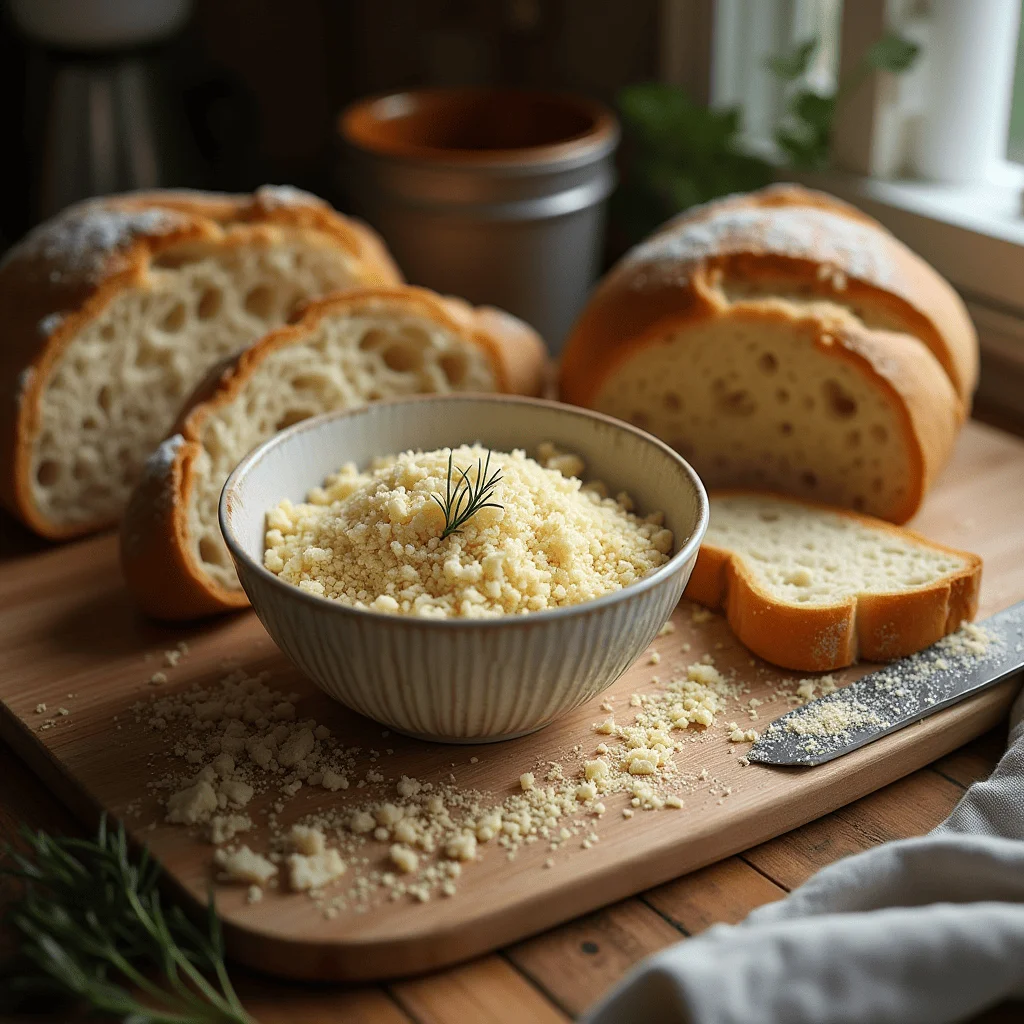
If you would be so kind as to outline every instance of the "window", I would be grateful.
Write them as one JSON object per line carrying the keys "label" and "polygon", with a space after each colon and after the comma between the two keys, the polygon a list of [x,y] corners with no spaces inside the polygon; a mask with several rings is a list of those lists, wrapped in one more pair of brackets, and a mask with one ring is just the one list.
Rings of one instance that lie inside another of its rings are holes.
{"label": "window", "polygon": [[[999,4],[919,0],[830,0],[662,0],[666,7],[676,7],[675,28],[687,27],[679,9],[707,7],[709,65],[706,92],[714,106],[738,106],[743,114],[743,143],[753,151],[779,159],[780,175],[839,195],[873,215],[944,274],[964,296],[980,334],[983,372],[978,401],[1024,422],[1024,160],[1024,32],[1019,31],[1023,0]],[[785,165],[772,139],[786,108],[787,88],[764,67],[768,56],[791,52],[797,44],[814,36],[820,40],[814,61],[799,85],[820,93],[828,92],[857,64],[869,45],[893,29],[921,45],[921,56],[910,72],[899,77],[875,73],[845,99],[837,111],[829,170],[803,173]],[[976,157],[973,163],[956,158],[965,152]]]}
{"label": "window", "polygon": [[1018,36],[1015,71],[1012,97],[1008,146],[1008,158],[1012,161],[1024,163],[1024,31],[1019,31]]}
{"label": "window", "polygon": [[803,82],[815,91],[826,92],[834,89],[839,59],[838,43],[842,0],[717,0],[714,11],[711,101],[715,106],[737,107],[742,111],[744,142],[753,150],[764,153],[773,152],[773,135],[784,113],[787,87],[766,67],[769,58],[787,53],[809,39],[819,40],[813,60]]}

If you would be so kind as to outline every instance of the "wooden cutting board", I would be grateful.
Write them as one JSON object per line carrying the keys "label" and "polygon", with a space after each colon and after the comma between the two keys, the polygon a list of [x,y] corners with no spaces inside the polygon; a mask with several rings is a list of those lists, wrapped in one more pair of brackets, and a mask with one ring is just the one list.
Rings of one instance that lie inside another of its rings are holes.
{"label": "wooden cutting board", "polygon": [[[269,891],[260,903],[246,903],[244,887],[218,886],[216,896],[232,956],[254,967],[287,976],[329,980],[381,978],[428,970],[495,948],[729,855],[814,819],[922,766],[989,728],[1004,715],[1017,687],[1012,681],[821,768],[784,770],[740,763],[745,746],[729,743],[724,723],[733,718],[761,728],[792,705],[773,695],[787,676],[750,660],[718,615],[699,623],[685,601],[674,615],[675,631],[654,641],[662,662],[655,669],[645,655],[612,689],[618,722],[627,722],[631,693],[657,690],[652,675],[666,677],[706,653],[751,685],[747,694],[765,701],[754,724],[731,707],[708,732],[675,756],[690,779],[706,768],[709,781],[692,785],[681,810],[641,811],[625,819],[626,795],[610,797],[588,849],[576,838],[551,855],[545,842],[523,847],[513,861],[492,843],[481,846],[482,857],[465,867],[456,896],[423,902],[384,900],[363,914],[347,910],[328,920],[306,895]],[[162,692],[216,683],[228,658],[253,671],[270,670],[275,688],[300,693],[298,716],[317,718],[347,745],[393,749],[381,767],[389,779],[455,777],[459,785],[495,794],[495,803],[518,787],[519,773],[568,757],[577,743],[587,755],[601,739],[591,727],[606,716],[595,701],[533,736],[491,746],[443,747],[396,736],[327,699],[290,667],[251,613],[184,630],[159,628],[138,616],[121,585],[114,537],[105,536],[7,561],[0,578],[0,734],[86,823],[93,825],[102,810],[126,821],[136,838],[148,845],[189,901],[204,902],[212,877],[212,845],[180,826],[167,825],[146,781],[182,765],[166,738],[135,719],[131,705],[154,694],[148,681],[168,649],[184,638],[190,650],[168,674]],[[1024,442],[972,423],[960,441],[956,457],[914,525],[927,536],[981,553],[985,560],[981,616],[988,615],[1024,597]],[[304,787],[281,816],[284,823],[316,810],[342,806],[359,792]],[[261,813],[277,798],[266,794],[250,806],[257,828],[240,839],[258,850],[267,846]],[[378,844],[370,860],[385,869],[386,844]],[[843,681],[853,680],[863,669],[842,673]]]}

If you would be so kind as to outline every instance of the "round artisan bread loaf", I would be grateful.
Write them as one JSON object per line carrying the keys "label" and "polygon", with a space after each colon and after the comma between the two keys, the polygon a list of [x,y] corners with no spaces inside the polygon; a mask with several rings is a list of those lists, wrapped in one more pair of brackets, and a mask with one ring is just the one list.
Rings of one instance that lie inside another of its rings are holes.
{"label": "round artisan bread loaf", "polygon": [[56,539],[80,535],[117,522],[146,457],[169,430],[186,398],[212,365],[287,321],[305,301],[345,287],[400,283],[401,277],[382,243],[370,229],[333,211],[324,201],[293,188],[267,186],[248,196],[160,190],[84,201],[37,228],[6,254],[0,267],[0,310],[6,336],[0,350],[0,501],[37,532]]}
{"label": "round artisan bread loaf", "polygon": [[543,389],[547,370],[545,346],[535,332],[516,318],[492,308],[478,308],[416,287],[359,289],[310,303],[299,321],[276,330],[211,375],[188,404],[173,433],[148,459],[121,526],[121,562],[128,586],[146,612],[160,619],[190,619],[245,606],[247,602],[218,529],[218,501],[226,478],[244,455],[283,428],[313,415],[352,408],[372,400],[422,393],[494,391],[536,395]]}
{"label": "round artisan bread loaf", "polygon": [[617,415],[661,436],[688,457],[708,485],[762,487],[857,509],[899,523],[911,517],[948,456],[967,411],[977,376],[977,338],[961,299],[937,273],[869,217],[832,197],[787,184],[712,203],[677,218],[625,256],[596,290],[570,336],[559,373],[562,399]]}
{"label": "round artisan bread loaf", "polygon": [[776,665],[803,671],[832,671],[863,659],[879,661],[903,657],[931,645],[976,616],[983,561],[977,555],[940,545],[911,531],[874,518],[818,504],[760,492],[724,489],[710,494],[710,523],[684,596],[725,613],[734,633],[750,650]]}

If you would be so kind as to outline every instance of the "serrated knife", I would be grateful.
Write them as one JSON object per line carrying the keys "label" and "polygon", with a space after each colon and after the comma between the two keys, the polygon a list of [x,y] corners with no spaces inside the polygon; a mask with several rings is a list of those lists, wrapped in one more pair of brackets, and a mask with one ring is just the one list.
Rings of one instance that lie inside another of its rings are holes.
{"label": "serrated knife", "polygon": [[962,631],[918,653],[892,663],[844,687],[785,714],[774,720],[746,755],[751,762],[783,766],[812,766],[826,763],[978,693],[1024,670],[1024,600],[976,625],[982,630],[979,640]]}

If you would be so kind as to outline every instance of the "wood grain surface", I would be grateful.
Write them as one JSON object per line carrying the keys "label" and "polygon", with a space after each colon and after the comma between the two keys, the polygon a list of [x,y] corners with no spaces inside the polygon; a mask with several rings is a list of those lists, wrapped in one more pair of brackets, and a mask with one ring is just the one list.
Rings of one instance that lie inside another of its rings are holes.
{"label": "wood grain surface", "polygon": [[[702,767],[732,791],[727,798],[697,787],[681,811],[640,812],[627,822],[619,812],[623,797],[610,799],[593,849],[562,849],[552,869],[541,869],[547,850],[526,847],[512,863],[494,848],[466,870],[457,897],[422,904],[388,903],[367,914],[323,919],[304,896],[271,893],[261,904],[247,905],[238,890],[221,889],[217,897],[235,959],[274,973],[329,978],[392,977],[427,970],[520,940],[506,952],[446,973],[446,1001],[465,991],[467,1020],[485,988],[489,1000],[529,999],[527,990],[549,992],[558,982],[557,1014],[575,1013],[593,997],[597,976],[612,981],[644,952],[715,920],[743,917],[753,901],[775,898],[836,856],[935,824],[935,807],[951,808],[970,773],[989,761],[951,760],[948,772],[929,771],[907,804],[865,822],[856,815],[873,797],[828,819],[826,843],[813,826],[773,839],[925,765],[998,722],[1015,688],[1010,683],[819,769],[788,771],[741,765],[720,724],[677,756],[691,774]],[[272,672],[277,685],[302,692],[300,715],[323,721],[347,744],[379,744],[380,728],[332,703],[290,669],[250,614],[184,631],[158,629],[136,615],[121,587],[112,537],[34,553],[6,564],[0,581],[0,727],[3,737],[82,821],[92,822],[102,807],[119,816],[137,807],[127,821],[137,832],[161,815],[144,782],[174,761],[160,739],[128,712],[131,704],[150,693],[146,656],[186,637],[192,650],[169,675],[168,689],[215,682],[225,656]],[[982,615],[1024,597],[1024,443],[974,424],[915,526],[934,538],[978,551],[986,559]],[[534,736],[492,747],[450,749],[394,737],[386,774],[429,778],[453,770],[459,783],[503,796],[526,769],[597,742],[590,726],[605,715],[590,705]],[[782,674],[752,668],[720,618],[697,625],[684,605],[676,614],[677,632],[655,641],[663,662],[656,670],[642,660],[611,690],[620,709],[633,691],[653,689],[651,679],[710,652],[722,668],[734,667],[751,686],[749,695],[769,698]],[[211,846],[183,830],[162,824],[142,836],[191,899],[203,899],[211,874]],[[570,925],[570,935],[595,934],[566,945],[562,967],[537,932],[760,843],[742,862],[734,858]],[[419,1021],[438,1018],[435,977],[391,986],[391,1002]],[[296,817],[349,795],[310,791],[287,812]],[[41,732],[38,703],[69,708],[56,726]],[[777,700],[764,706],[759,726],[788,706]],[[534,1019],[563,1019],[538,1008]],[[593,963],[590,945],[606,952]],[[495,1010],[485,999],[480,1020]],[[245,840],[259,847],[260,833]]]}

